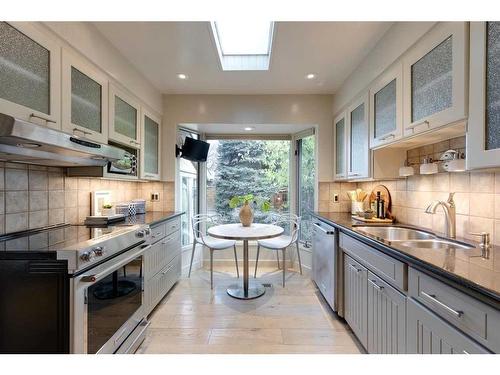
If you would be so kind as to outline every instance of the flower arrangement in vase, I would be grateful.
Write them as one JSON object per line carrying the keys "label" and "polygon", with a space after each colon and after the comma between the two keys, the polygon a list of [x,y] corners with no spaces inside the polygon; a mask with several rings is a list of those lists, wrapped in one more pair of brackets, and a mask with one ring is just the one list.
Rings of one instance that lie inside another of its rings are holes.
{"label": "flower arrangement in vase", "polygon": [[256,205],[258,204],[257,200],[260,200],[260,208],[264,213],[270,210],[271,205],[269,201],[255,198],[253,194],[248,194],[241,196],[235,196],[230,199],[229,204],[230,208],[235,208],[241,205],[239,216],[241,224],[245,227],[251,226],[254,217],[252,209],[250,202]]}

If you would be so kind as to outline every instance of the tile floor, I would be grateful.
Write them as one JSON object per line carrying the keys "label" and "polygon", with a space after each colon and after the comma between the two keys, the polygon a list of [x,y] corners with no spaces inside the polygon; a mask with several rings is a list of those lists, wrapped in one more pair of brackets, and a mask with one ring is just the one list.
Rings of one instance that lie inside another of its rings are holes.
{"label": "tile floor", "polygon": [[288,272],[286,289],[281,287],[281,271],[262,268],[259,278],[260,282],[273,284],[270,288],[266,288],[266,294],[258,299],[247,301],[236,300],[226,294],[226,287],[235,282],[242,282],[231,274],[229,269],[214,273],[215,288],[211,292],[208,271],[200,270],[192,274],[191,278],[180,280],[153,312],[150,317],[151,325],[147,337],[136,353],[185,353],[253,354],[322,353],[360,353],[364,352],[347,325],[330,310],[309,278],[293,272]]}

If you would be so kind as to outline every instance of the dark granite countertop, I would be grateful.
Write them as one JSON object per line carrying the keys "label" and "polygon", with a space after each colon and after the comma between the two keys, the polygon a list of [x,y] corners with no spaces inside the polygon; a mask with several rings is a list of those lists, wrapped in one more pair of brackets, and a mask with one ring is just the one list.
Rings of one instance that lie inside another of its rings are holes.
{"label": "dark granite countertop", "polygon": [[[357,227],[364,226],[368,224],[353,220],[350,213],[313,212],[314,216],[338,228],[343,232],[352,236],[420,270],[437,277],[443,281],[448,281],[474,297],[479,298],[499,309],[500,297],[500,246],[491,245],[488,258],[481,257],[481,250],[476,242],[459,238],[455,239],[475,246],[475,248],[463,250],[458,248],[449,250],[433,249],[420,249],[401,246],[395,242],[387,241],[380,238],[360,231]],[[435,233],[423,228],[401,224],[401,226],[413,228],[433,233],[439,237],[444,237],[439,233]]]}
{"label": "dark granite countertop", "polygon": [[143,214],[138,214],[134,216],[125,218],[125,224],[147,224],[153,226],[167,220],[185,214],[181,211],[150,211]]}

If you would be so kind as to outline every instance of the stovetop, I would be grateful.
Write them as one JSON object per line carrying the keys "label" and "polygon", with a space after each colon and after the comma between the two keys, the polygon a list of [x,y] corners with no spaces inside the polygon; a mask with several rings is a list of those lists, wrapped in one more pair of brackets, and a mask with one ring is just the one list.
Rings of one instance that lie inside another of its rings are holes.
{"label": "stovetop", "polygon": [[68,261],[68,268],[71,273],[87,268],[95,263],[100,262],[121,252],[127,248],[147,241],[150,233],[149,226],[125,221],[102,227],[64,224],[9,234],[0,236],[0,251],[13,252],[56,252],[59,259]]}

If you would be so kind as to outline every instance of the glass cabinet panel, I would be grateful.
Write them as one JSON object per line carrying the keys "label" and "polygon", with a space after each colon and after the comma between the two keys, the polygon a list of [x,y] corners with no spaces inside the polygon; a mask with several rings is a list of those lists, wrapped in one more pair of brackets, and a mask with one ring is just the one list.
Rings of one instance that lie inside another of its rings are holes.
{"label": "glass cabinet panel", "polygon": [[411,121],[414,122],[451,107],[453,103],[453,87],[452,83],[453,67],[453,43],[451,35],[432,50],[411,66]]}
{"label": "glass cabinet panel", "polygon": [[74,67],[71,67],[71,121],[72,123],[100,133],[102,128],[102,110],[101,106],[102,100],[102,86],[98,83]]}
{"label": "glass cabinet panel", "polygon": [[50,52],[45,48],[27,36],[5,22],[0,22],[0,98],[35,110],[50,115]]}
{"label": "glass cabinet panel", "polygon": [[345,173],[345,132],[345,119],[343,118],[335,124],[335,132],[336,146],[335,150],[336,156],[336,174],[341,174]]}
{"label": "glass cabinet panel", "polygon": [[158,146],[159,134],[159,124],[154,121],[147,116],[145,116],[144,121],[144,171],[147,173],[158,174],[159,172],[158,162],[159,154]]}
{"label": "glass cabinet panel", "polygon": [[363,103],[350,112],[350,171],[355,172],[364,171],[366,168],[366,162],[368,149],[367,144],[368,131],[367,130],[367,123],[365,117],[365,103]]}
{"label": "glass cabinet panel", "polygon": [[119,97],[115,95],[114,122],[114,129],[116,132],[132,139],[137,139],[137,109],[130,105]]}
{"label": "glass cabinet panel", "polygon": [[486,107],[486,125],[485,144],[486,150],[500,149],[500,22],[487,22],[487,26],[486,36],[487,40],[486,47]]}
{"label": "glass cabinet panel", "polygon": [[374,137],[376,138],[384,135],[396,130],[397,125],[396,120],[396,78],[377,92],[374,94]]}

